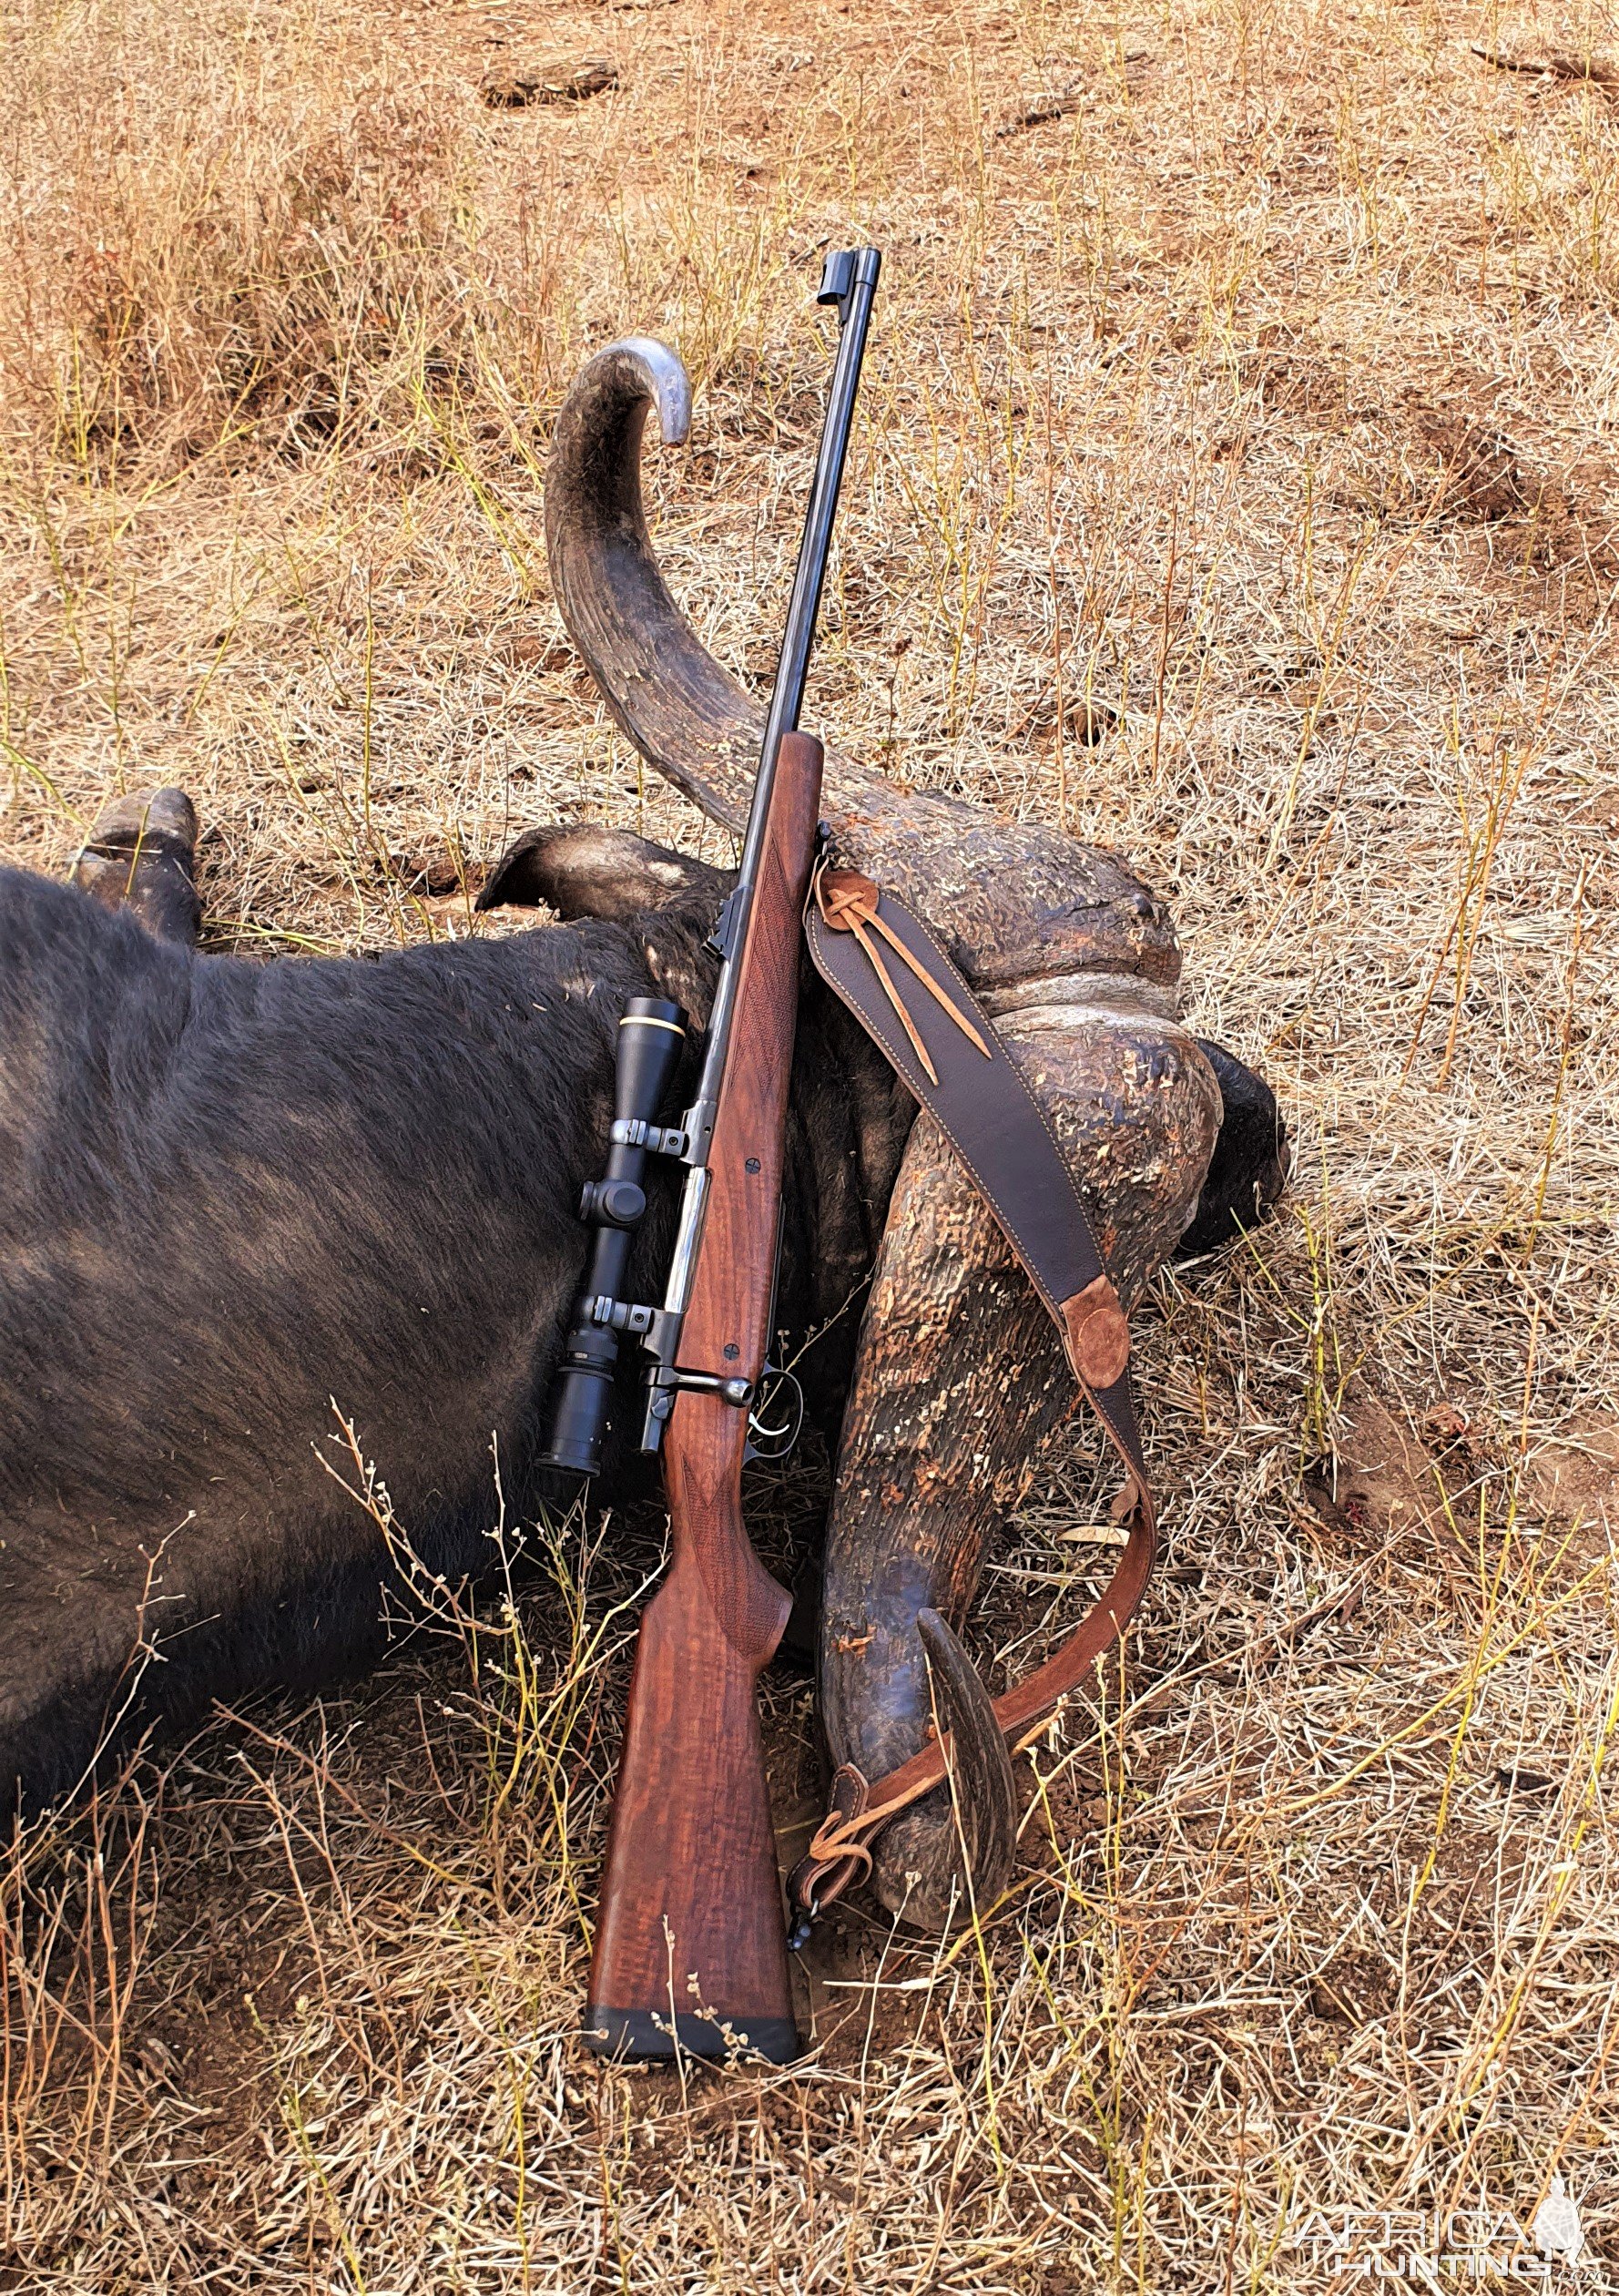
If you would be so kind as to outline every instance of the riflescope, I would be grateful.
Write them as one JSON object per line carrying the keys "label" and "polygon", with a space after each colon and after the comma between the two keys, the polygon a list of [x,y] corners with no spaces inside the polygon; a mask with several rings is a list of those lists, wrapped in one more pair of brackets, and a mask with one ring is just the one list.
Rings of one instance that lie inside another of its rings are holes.
{"label": "riflescope", "polygon": [[583,1190],[579,1217],[595,1230],[590,1265],[550,1398],[550,1436],[540,1463],[586,1475],[597,1474],[621,1335],[647,1329],[653,1311],[625,1301],[624,1283],[635,1234],[647,1206],[642,1180],[647,1154],[680,1155],[686,1145],[685,1133],[656,1125],[678,1065],[685,1036],[685,1017],[676,1003],[638,996],[630,1000],[618,1026],[615,1110],[606,1173]]}

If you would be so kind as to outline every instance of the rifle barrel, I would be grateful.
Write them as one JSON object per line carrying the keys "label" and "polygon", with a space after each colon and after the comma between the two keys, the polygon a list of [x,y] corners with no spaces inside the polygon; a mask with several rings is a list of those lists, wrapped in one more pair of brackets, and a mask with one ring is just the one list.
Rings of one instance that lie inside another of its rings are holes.
{"label": "rifle barrel", "polygon": [[[797,730],[828,560],[881,260],[879,250],[869,249],[830,260],[820,300],[839,301],[840,333],[805,527],[789,604],[769,710],[761,744],[760,771],[773,770],[782,732]],[[759,814],[768,791],[757,791],[749,819],[749,834]],[[849,285],[839,291],[840,265],[850,268]]]}
{"label": "rifle barrel", "polygon": [[674,1366],[701,1242],[708,1194],[709,1148],[735,1019],[739,954],[745,943],[782,739],[798,728],[881,261],[881,251],[870,248],[829,255],[817,300],[840,308],[840,337],[804,531],[795,572],[735,889],[716,930],[722,958],[697,1096],[684,1120],[688,1170],[663,1307],[647,1347],[655,1359],[640,1447],[648,1452],[659,1450],[666,1410],[659,1412],[658,1372]]}

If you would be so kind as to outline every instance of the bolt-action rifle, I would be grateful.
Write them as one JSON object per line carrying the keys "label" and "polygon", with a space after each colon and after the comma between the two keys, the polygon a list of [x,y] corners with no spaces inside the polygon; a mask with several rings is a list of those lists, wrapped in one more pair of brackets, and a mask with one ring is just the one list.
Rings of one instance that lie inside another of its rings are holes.
{"label": "bolt-action rifle", "polygon": [[[790,1597],[757,1559],[742,1521],[739,1482],[770,1343],[787,1100],[795,1028],[803,911],[818,833],[821,744],[797,730],[881,256],[867,249],[828,257],[818,300],[839,306],[839,350],[736,886],[715,930],[721,962],[696,1099],[677,1127],[656,1124],[677,1063],[684,1021],[675,1005],[634,999],[621,1024],[616,1109],[607,1175],[586,1190],[583,1214],[597,1230],[588,1281],[576,1311],[555,1396],[546,1463],[590,1475],[598,1462],[620,1335],[637,1337],[647,1356],[642,1449],[662,1453],[671,1522],[671,1565],[639,1626],[583,2038],[599,2052],[637,2059],[746,2047],[780,2063],[797,2055],[781,1899],[754,1689],[786,1627]],[[663,1305],[633,1304],[620,1297],[632,1231],[646,1209],[641,1177],[647,1154],[676,1155],[688,1169]]]}

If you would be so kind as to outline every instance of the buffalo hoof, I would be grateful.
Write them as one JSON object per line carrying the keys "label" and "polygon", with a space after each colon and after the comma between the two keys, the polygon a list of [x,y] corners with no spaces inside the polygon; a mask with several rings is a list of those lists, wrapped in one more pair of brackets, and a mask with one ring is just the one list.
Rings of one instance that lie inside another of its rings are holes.
{"label": "buffalo hoof", "polygon": [[191,947],[197,941],[202,910],[195,884],[196,812],[188,795],[176,787],[117,798],[100,812],[75,863],[71,881],[106,908],[127,911],[157,938]]}

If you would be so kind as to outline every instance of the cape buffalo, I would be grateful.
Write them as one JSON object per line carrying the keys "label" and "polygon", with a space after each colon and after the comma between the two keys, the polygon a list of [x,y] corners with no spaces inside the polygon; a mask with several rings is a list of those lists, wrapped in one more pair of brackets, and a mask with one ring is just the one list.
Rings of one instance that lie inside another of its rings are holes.
{"label": "cape buffalo", "polygon": [[[30,1808],[79,1777],[100,1740],[270,1682],[308,1684],[367,1661],[380,1647],[390,1564],[375,1526],[325,1468],[340,1411],[351,1417],[424,1564],[453,1581],[476,1566],[493,1512],[492,1443],[508,1509],[531,1515],[547,1488],[537,1461],[544,1399],[587,1250],[575,1207],[604,1154],[617,1016],[632,995],[670,995],[702,1021],[725,874],[621,832],[577,827],[533,831],[494,869],[479,905],[546,903],[564,923],[364,959],[254,961],[198,953],[191,807],[169,790],[111,806],[66,884],[0,871],[0,1788]],[[849,1401],[829,1551],[822,1695],[833,1750],[881,1764],[918,1742],[926,1677],[906,1626],[930,1600],[960,1621],[992,1521],[1011,1502],[1034,1441],[1071,1401],[1055,1349],[945,1148],[851,1021],[807,973],[792,1097],[780,1321],[833,1328],[811,1359],[811,1403],[831,1432]],[[1229,1056],[1190,1038],[1172,1016],[1179,952],[1160,905],[1115,858],[936,797],[901,798],[833,757],[826,805],[840,843],[922,908],[1002,1023],[1092,1191],[1103,1250],[1127,1301],[1169,1250],[1203,1250],[1266,1206],[1281,1183],[1282,1132],[1269,1091]],[[649,553],[635,465],[647,405],[679,436],[684,374],[662,347],[634,342],[597,354],[560,420],[547,502],[552,564],[565,617],[611,703],[646,752],[722,818],[736,819],[754,706],[716,668],[668,598]],[[983,1358],[991,1389],[970,1443],[893,1401]],[[652,1297],[672,1221],[673,1177],[656,1180],[632,1277]],[[878,1622],[855,1664],[833,1646],[852,1604]],[[901,1851],[912,1873],[932,1823],[923,1804]],[[836,1313],[875,1272],[864,1330]],[[1013,1343],[1026,1373],[1012,1393],[995,1368]],[[630,1464],[610,1449],[604,1485],[620,1489]],[[899,1360],[922,1301],[932,1320]]]}

